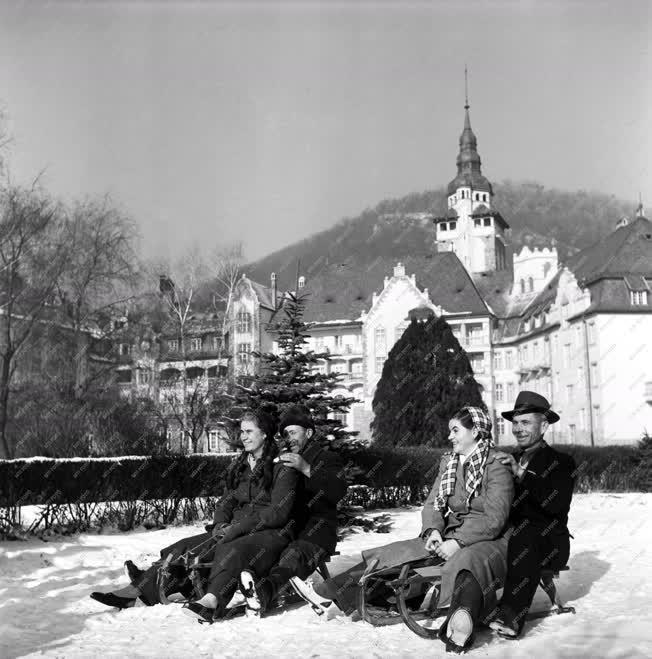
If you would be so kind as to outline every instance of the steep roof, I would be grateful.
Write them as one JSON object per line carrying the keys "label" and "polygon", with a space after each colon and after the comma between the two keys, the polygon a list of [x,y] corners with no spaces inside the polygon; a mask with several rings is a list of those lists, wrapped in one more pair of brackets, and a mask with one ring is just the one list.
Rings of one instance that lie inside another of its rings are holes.
{"label": "steep roof", "polygon": [[[322,322],[328,320],[354,320],[371,308],[373,292],[382,292],[385,277],[392,278],[397,259],[379,258],[370,264],[361,266],[351,265],[338,265],[328,266],[318,274],[307,280],[304,292],[310,296],[306,309],[305,320],[311,322]],[[450,251],[421,257],[409,257],[402,260],[406,275],[415,275],[416,284],[420,290],[428,287],[431,300],[451,313],[468,312],[475,314],[487,314],[487,309],[471,278],[455,254]]]}
{"label": "steep roof", "polygon": [[591,246],[579,252],[570,258],[567,265],[578,280],[587,283],[610,277],[622,277],[629,274],[652,277],[652,223],[646,217],[639,217],[630,223],[617,229],[603,239]]}

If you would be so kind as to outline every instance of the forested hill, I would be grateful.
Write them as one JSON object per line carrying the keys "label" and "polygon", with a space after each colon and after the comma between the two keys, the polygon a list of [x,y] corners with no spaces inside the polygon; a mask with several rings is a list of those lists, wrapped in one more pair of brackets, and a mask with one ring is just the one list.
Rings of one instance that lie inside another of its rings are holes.
{"label": "forested hill", "polygon": [[[391,217],[392,214],[427,212],[442,216],[446,210],[446,189],[440,189],[410,194],[402,198],[386,200],[363,212],[357,217],[343,219],[331,228],[273,253],[247,266],[245,270],[250,277],[262,283],[269,283],[270,272],[277,272],[279,286],[292,288],[296,275],[297,259],[301,259],[301,273],[308,276],[317,272],[327,264],[355,262],[359,264],[372,263],[378,256],[389,256],[399,259],[408,255],[424,255],[433,251],[434,227],[432,223]],[[636,205],[602,193],[578,191],[572,192],[546,188],[538,183],[505,181],[494,185],[495,196],[492,207],[500,212],[511,227],[511,243],[516,251],[525,244],[541,246],[549,245],[554,237],[562,261],[569,253],[588,246],[615,229],[616,222],[624,215],[633,217]]]}

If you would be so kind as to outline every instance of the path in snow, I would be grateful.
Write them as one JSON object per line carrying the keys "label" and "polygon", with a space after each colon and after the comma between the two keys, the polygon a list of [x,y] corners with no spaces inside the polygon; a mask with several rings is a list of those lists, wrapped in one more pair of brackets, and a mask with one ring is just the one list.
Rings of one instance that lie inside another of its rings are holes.
{"label": "path in snow", "polygon": [[[324,622],[305,605],[259,620],[243,618],[210,626],[200,625],[183,615],[178,605],[133,608],[120,612],[103,606],[87,597],[91,591],[107,589],[114,584],[125,584],[121,565],[127,557],[142,565],[158,556],[157,549],[201,529],[197,527],[173,527],[164,530],[82,536],[45,543],[37,540],[0,543],[0,658],[45,656],[52,657],[275,657],[444,657],[443,643],[419,638],[403,625],[378,628],[343,617]],[[489,631],[481,631],[470,657],[568,657],[615,658],[652,657],[652,598],[649,593],[652,576],[652,494],[592,494],[575,496],[569,525],[574,537],[569,570],[559,580],[561,593],[578,613],[528,622],[525,636],[518,643],[497,638]],[[392,534],[357,533],[338,545],[341,555],[332,559],[331,570],[334,574],[358,561],[360,550],[417,535],[421,513],[416,509],[389,511],[394,523]],[[534,607],[547,606],[544,596],[539,590]]]}

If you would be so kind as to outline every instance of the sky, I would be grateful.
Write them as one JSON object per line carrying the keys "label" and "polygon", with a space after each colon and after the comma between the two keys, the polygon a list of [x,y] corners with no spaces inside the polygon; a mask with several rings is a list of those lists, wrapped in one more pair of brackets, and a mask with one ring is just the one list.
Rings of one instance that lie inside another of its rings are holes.
{"label": "sky", "polygon": [[646,207],[652,206],[650,111],[652,107],[652,1],[633,1],[441,2],[87,2],[4,2],[0,3],[0,98],[12,140],[6,157],[12,182],[28,183],[41,173],[43,186],[62,200],[107,195],[139,224],[144,255],[167,259],[195,244],[206,248],[243,240],[248,258],[256,259],[387,199],[442,186],[454,177],[459,135],[463,127],[464,67],[468,66],[470,112],[485,175],[491,180],[535,180],[550,188],[597,190],[637,203],[639,192]]}

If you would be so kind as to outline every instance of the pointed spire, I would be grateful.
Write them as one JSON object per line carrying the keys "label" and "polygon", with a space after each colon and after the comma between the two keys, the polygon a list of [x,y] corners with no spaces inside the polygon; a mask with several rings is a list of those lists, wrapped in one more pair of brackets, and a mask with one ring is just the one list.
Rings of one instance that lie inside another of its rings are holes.
{"label": "pointed spire", "polygon": [[457,166],[457,177],[448,185],[448,195],[452,194],[460,187],[471,187],[476,190],[493,193],[490,182],[481,174],[481,160],[477,150],[477,139],[471,127],[468,94],[468,69],[465,64],[464,74],[465,78],[465,103],[464,107],[465,113],[463,130],[459,140],[459,151],[456,162]]}
{"label": "pointed spire", "polygon": [[636,210],[636,216],[639,217],[644,217],[644,210],[642,201],[642,197],[640,191],[639,192],[639,203]]}

